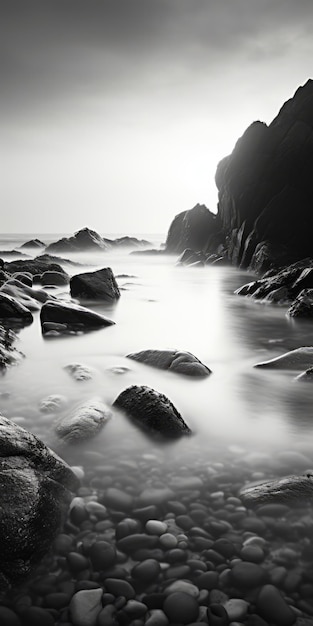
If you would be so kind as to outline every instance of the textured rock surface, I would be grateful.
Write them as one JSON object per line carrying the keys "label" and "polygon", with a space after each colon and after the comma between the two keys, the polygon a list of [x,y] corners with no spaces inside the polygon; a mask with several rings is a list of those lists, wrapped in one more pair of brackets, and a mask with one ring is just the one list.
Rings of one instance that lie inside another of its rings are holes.
{"label": "textured rock surface", "polygon": [[94,272],[90,272],[74,275],[70,280],[70,289],[72,297],[87,299],[99,299],[107,301],[114,301],[120,297],[120,292],[118,286],[111,268],[108,267]]}
{"label": "textured rock surface", "polygon": [[189,210],[183,212],[177,215],[170,226],[166,240],[165,249],[165,253],[182,253],[186,248],[190,248],[195,251],[201,250],[210,246],[211,239],[215,241],[216,235],[220,228],[219,219],[204,205],[197,204],[196,206]]}
{"label": "textured rock surface", "polygon": [[13,345],[17,338],[16,334],[10,329],[6,329],[2,326],[0,326],[0,373],[4,372],[8,366],[13,365],[20,361],[23,357],[23,354],[16,349]]}
{"label": "textured rock surface", "polygon": [[115,323],[114,322],[91,310],[81,306],[58,301],[48,301],[43,306],[40,313],[41,325],[45,322],[55,322],[61,324],[65,324],[69,327],[80,330],[85,330],[89,328],[93,328],[111,325]]}
{"label": "textured rock surface", "polygon": [[307,498],[312,499],[313,495],[313,469],[301,476],[293,475],[278,479],[274,479],[263,483],[249,485],[241,489],[240,493],[240,497],[245,504],[252,506],[276,502],[287,503],[296,501],[301,501],[305,502]]}
{"label": "textured rock surface", "polygon": [[212,371],[200,361],[191,353],[177,350],[172,351],[168,350],[145,350],[140,352],[127,355],[128,358],[162,369],[167,369],[174,372],[192,376],[208,376]]}
{"label": "textured rock surface", "polygon": [[311,209],[313,200],[312,177],[313,137],[313,81],[309,80],[306,84],[298,89],[293,97],[284,104],[279,113],[269,126],[260,122],[254,122],[237,142],[232,154],[224,158],[217,167],[216,182],[219,192],[219,203],[218,214],[226,239],[229,256],[233,263],[245,267],[250,266],[258,271],[265,271],[271,266],[287,264],[311,254],[312,248],[313,213]]}
{"label": "textured rock surface", "polygon": [[96,400],[91,400],[78,407],[65,416],[60,419],[55,426],[55,431],[58,437],[68,443],[73,443],[91,438],[97,435],[105,424],[111,417],[111,414],[107,406],[100,401]]}
{"label": "textured rock surface", "polygon": [[68,466],[36,437],[1,415],[0,420],[0,490],[1,496],[0,541],[1,558],[0,571],[0,586],[4,587],[8,584],[19,580],[29,573],[33,565],[44,555],[60,526],[70,498],[70,490],[77,489],[78,481]]}
{"label": "textured rock surface", "polygon": [[21,272],[28,272],[33,276],[37,274],[41,274],[46,271],[51,271],[64,272],[63,268],[57,263],[52,262],[50,260],[43,258],[35,258],[37,259],[22,260],[18,260],[10,262],[6,262],[4,267],[6,271],[10,273]]}
{"label": "textured rock surface", "polygon": [[15,298],[5,293],[1,292],[0,295],[0,319],[15,319],[25,324],[30,324],[33,320],[32,313]]}
{"label": "textured rock surface", "polygon": [[121,409],[140,427],[144,430],[152,434],[158,434],[170,438],[176,438],[185,435],[191,434],[191,431],[177,410],[168,398],[164,395],[147,386],[137,386],[135,385],[126,389],[118,396],[113,405]]}
{"label": "textured rock surface", "polygon": [[310,346],[306,347],[301,347],[283,354],[279,356],[269,360],[262,362],[256,364],[255,367],[260,367],[282,369],[294,370],[298,369],[302,370],[310,368],[313,364],[313,347]]}

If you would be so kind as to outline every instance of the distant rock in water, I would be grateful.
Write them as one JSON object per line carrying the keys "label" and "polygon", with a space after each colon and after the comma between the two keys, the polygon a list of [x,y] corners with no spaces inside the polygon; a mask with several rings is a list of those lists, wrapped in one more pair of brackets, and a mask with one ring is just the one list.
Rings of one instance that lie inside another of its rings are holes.
{"label": "distant rock in water", "polygon": [[213,243],[217,244],[217,238],[220,227],[219,218],[214,214],[204,205],[197,204],[196,206],[177,215],[170,226],[167,237],[165,247],[165,252],[178,254],[182,253],[185,249],[189,248],[196,252],[212,247]]}
{"label": "distant rock in water", "polygon": [[30,258],[30,255],[14,249],[15,250],[1,250],[0,252],[0,256],[3,257],[12,257],[25,258]]}
{"label": "distant rock in water", "polygon": [[26,242],[20,246],[21,249],[26,248],[40,248],[45,247],[45,243],[40,240],[37,238],[36,238]]}
{"label": "distant rock in water", "polygon": [[106,250],[110,248],[110,245],[107,240],[103,239],[97,232],[86,227],[78,231],[72,237],[60,239],[56,242],[49,244],[46,248],[46,252],[75,252],[91,250]]}
{"label": "distant rock in water", "polygon": [[126,357],[161,369],[166,369],[181,374],[197,377],[202,377],[207,376],[213,372],[192,354],[188,352],[175,350],[174,351],[166,350],[144,350],[137,353],[128,354]]}
{"label": "distant rock in water", "polygon": [[248,485],[242,488],[239,494],[244,504],[248,506],[255,506],[277,502],[287,504],[295,502],[307,501],[313,499],[313,471],[310,470],[302,476],[292,475],[283,478],[275,479],[261,483]]}
{"label": "distant rock in water", "polygon": [[0,443],[1,447],[0,470],[1,513],[0,520],[0,549],[1,553],[0,574],[0,588],[3,589],[12,584],[21,582],[49,549],[64,520],[71,497],[71,492],[77,489],[79,482],[67,464],[42,443],[39,439],[10,420],[0,416]]}
{"label": "distant rock in water", "polygon": [[123,236],[125,237],[118,238],[114,240],[112,240],[112,244],[116,247],[119,248],[123,247],[127,248],[132,247],[136,248],[149,246],[153,245],[149,241],[145,240],[140,240],[135,237]]}
{"label": "distant rock in water", "polygon": [[216,182],[219,192],[218,216],[227,246],[228,256],[234,264],[250,268],[262,273],[273,267],[287,265],[312,254],[313,212],[312,162],[313,158],[313,80],[308,80],[306,84],[298,89],[292,98],[285,103],[277,116],[269,126],[259,121],[254,122],[237,142],[231,155],[225,157],[218,165],[216,175]]}
{"label": "distant rock in water", "polygon": [[191,431],[175,407],[166,396],[151,388],[146,386],[138,386],[134,385],[121,392],[112,405],[123,410],[131,419],[133,422],[146,432],[155,435],[159,435],[168,438],[178,438],[182,436],[191,434]]}
{"label": "distant rock in water", "polygon": [[116,323],[111,320],[91,310],[81,306],[70,303],[58,301],[54,300],[55,301],[47,301],[42,307],[40,314],[40,318],[42,326],[46,322],[55,322],[58,324],[65,324],[68,328],[72,328],[75,330],[88,330],[88,329],[112,325]]}
{"label": "distant rock in water", "polygon": [[70,280],[70,290],[72,297],[86,299],[98,299],[112,302],[120,297],[120,291],[111,268],[108,267],[94,272],[90,272],[74,275]]}

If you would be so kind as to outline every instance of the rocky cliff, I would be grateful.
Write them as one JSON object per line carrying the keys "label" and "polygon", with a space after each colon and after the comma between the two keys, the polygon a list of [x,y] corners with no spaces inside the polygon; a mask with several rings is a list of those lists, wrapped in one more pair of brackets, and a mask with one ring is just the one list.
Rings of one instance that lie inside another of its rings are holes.
{"label": "rocky cliff", "polygon": [[215,237],[220,230],[220,226],[219,219],[204,205],[198,204],[191,209],[180,213],[176,216],[171,224],[169,229],[165,246],[165,252],[170,253],[180,253],[189,248],[195,251],[206,250],[204,249],[215,247],[216,243]]}
{"label": "rocky cliff", "polygon": [[263,271],[274,265],[287,264],[307,256],[312,256],[313,212],[313,81],[309,79],[306,84],[298,89],[293,97],[284,104],[277,116],[269,126],[261,122],[254,122],[237,142],[231,155],[224,158],[218,165],[216,175],[216,182],[219,192],[218,214],[225,237],[229,259],[235,264]]}

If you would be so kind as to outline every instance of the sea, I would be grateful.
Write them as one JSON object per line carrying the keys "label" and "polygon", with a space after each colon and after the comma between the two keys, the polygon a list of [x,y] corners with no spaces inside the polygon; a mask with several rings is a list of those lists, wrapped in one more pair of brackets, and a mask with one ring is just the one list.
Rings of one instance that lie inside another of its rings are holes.
{"label": "sea", "polygon": [[[151,489],[177,484],[182,477],[214,478],[212,489],[206,491],[208,503],[211,497],[217,499],[219,515],[229,521],[228,513],[233,507],[243,510],[236,500],[241,488],[252,481],[274,479],[292,474],[300,475],[313,467],[313,385],[296,380],[302,369],[255,369],[256,364],[302,346],[313,346],[313,323],[304,321],[294,322],[286,315],[287,307],[252,300],[235,294],[238,288],[256,278],[254,274],[231,266],[182,267],[176,264],[177,256],[134,254],[129,248],[59,255],[72,262],[60,262],[69,275],[111,267],[122,294],[116,304],[89,302],[84,304],[114,321],[115,325],[83,334],[43,337],[38,313],[34,312],[34,322],[18,332],[18,348],[25,356],[18,365],[10,368],[0,379],[0,412],[39,437],[71,465],[80,468],[87,481],[81,493],[96,500],[100,492],[102,478],[106,476],[105,484],[137,495]],[[175,406],[193,432],[192,436],[164,444],[143,433],[112,405],[120,393],[131,385],[146,385],[166,395]],[[99,399],[111,408],[112,417],[97,437],[77,445],[66,445],[56,437],[54,425],[62,414],[44,413],[40,410],[41,401],[54,393],[65,397],[64,415],[91,399]],[[292,510],[285,524],[291,535],[274,532],[270,522],[264,532],[256,525],[243,525],[243,540],[257,534],[266,535],[268,551],[289,547],[294,557],[270,560],[267,569],[282,567],[300,573],[300,579],[290,591],[284,589],[283,583],[276,584],[290,603],[307,616],[299,601],[299,585],[307,584],[306,569],[296,551],[297,538],[292,542],[293,525],[305,519],[312,508],[296,513]],[[131,360],[126,355],[146,349],[190,351],[213,371],[209,377],[197,379],[157,369]],[[47,244],[69,234],[26,233],[0,236],[0,250],[18,250],[22,243],[36,237]],[[77,381],[70,376],[67,365],[80,364],[92,368],[91,380]],[[150,241],[150,248],[159,248],[165,240],[165,234],[127,233],[127,235]],[[181,485],[172,500],[182,503],[189,510],[195,505],[191,491],[182,489]],[[70,300],[69,288],[59,287],[50,292],[64,300]],[[195,489],[195,501],[206,507],[205,498]],[[71,622],[68,613],[62,620],[60,611],[54,623]],[[117,238],[126,234],[101,233],[108,238]],[[163,520],[172,514],[162,509]],[[137,468],[142,468],[138,484]],[[184,570],[183,578],[193,578]],[[230,508],[223,508],[227,497]],[[26,252],[34,257],[39,251]],[[39,606],[47,606],[41,597]],[[137,478],[131,481],[132,472]]]}

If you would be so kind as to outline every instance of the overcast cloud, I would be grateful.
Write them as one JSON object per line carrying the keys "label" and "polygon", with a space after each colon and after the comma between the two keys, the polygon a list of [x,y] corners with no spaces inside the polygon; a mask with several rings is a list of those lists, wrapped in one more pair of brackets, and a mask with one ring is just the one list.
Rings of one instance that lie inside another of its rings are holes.
{"label": "overcast cloud", "polygon": [[216,211],[215,170],[218,160],[230,151],[238,137],[255,118],[270,122],[281,106],[311,75],[313,11],[312,0],[156,0],[2,0],[0,10],[0,118],[2,174],[0,193],[3,232],[70,232],[86,225],[103,232],[165,232],[174,215],[200,201]]}

